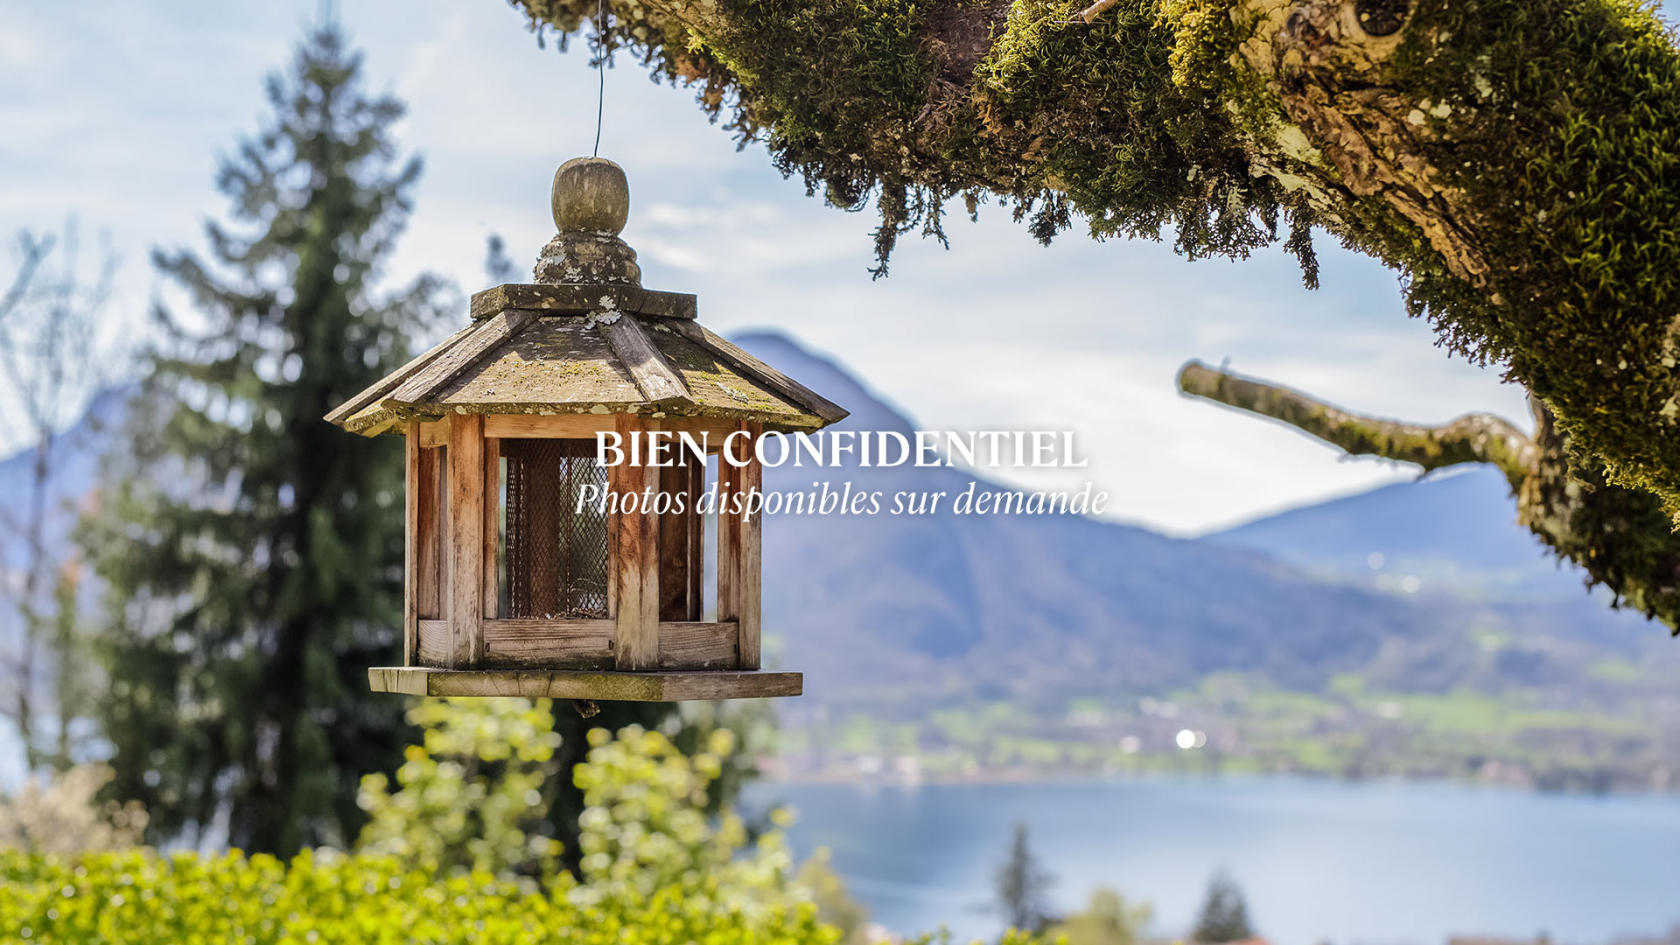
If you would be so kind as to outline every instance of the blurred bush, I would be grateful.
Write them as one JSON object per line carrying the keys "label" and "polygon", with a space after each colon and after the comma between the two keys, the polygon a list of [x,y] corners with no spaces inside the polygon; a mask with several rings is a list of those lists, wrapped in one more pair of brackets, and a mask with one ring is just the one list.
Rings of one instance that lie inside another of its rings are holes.
{"label": "blurred bush", "polygon": [[203,857],[185,852],[167,856],[137,849],[69,857],[0,850],[0,925],[10,940],[49,943],[104,941],[187,943],[193,942],[298,943],[533,945],[559,942],[593,945],[706,943],[710,945],[832,945],[839,933],[818,923],[811,904],[749,910],[735,908],[727,895],[705,895],[703,883],[669,885],[644,894],[629,886],[583,893],[565,873],[546,894],[482,871],[445,877],[403,868],[395,857],[304,852],[287,864],[267,855]]}
{"label": "blurred bush", "polygon": [[1048,937],[1065,939],[1065,945],[1134,945],[1142,940],[1153,915],[1153,908],[1147,903],[1128,903],[1120,893],[1108,887],[1099,887],[1092,892],[1087,908],[1048,928]]}
{"label": "blurred bush", "polygon": [[53,775],[43,774],[29,779],[15,796],[0,800],[0,848],[43,854],[62,854],[133,846],[141,841],[147,821],[145,809],[136,802],[99,801],[98,792],[113,776],[109,766],[87,763]]}
{"label": "blurred bush", "polygon": [[543,786],[558,773],[555,752],[560,743],[548,700],[500,699],[420,700],[407,712],[407,721],[423,731],[422,743],[406,748],[404,764],[397,770],[395,791],[383,773],[365,776],[356,800],[369,817],[356,842],[358,852],[396,857],[405,868],[453,875],[483,871],[502,877],[541,881],[558,871],[560,843],[552,838]]}
{"label": "blurred bush", "polygon": [[91,941],[301,943],[704,943],[708,945],[837,945],[841,931],[820,922],[809,892],[791,880],[792,861],[779,828],[751,840],[739,816],[727,811],[714,819],[705,814],[708,789],[734,747],[734,736],[723,728],[709,735],[706,751],[684,756],[665,735],[631,726],[617,735],[591,731],[589,759],[575,771],[587,805],[581,828],[584,879],[555,867],[553,842],[527,831],[545,812],[526,803],[552,760],[553,743],[548,704],[503,699],[419,703],[410,716],[426,733],[398,774],[396,791],[376,775],[364,781],[362,796],[372,818],[357,853],[305,852],[287,864],[270,856],[163,854],[144,849],[79,854],[20,848],[0,850],[0,928],[31,943]]}

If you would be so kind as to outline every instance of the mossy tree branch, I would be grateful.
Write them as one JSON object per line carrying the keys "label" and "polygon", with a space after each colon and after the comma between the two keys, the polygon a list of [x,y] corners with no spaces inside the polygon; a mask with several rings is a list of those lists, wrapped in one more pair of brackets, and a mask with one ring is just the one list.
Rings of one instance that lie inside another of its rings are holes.
{"label": "mossy tree branch", "polygon": [[1584,567],[1590,584],[1604,583],[1616,595],[1615,602],[1659,619],[1680,635],[1680,541],[1656,498],[1647,492],[1618,487],[1593,474],[1571,474],[1565,440],[1558,433],[1549,410],[1533,399],[1537,432],[1532,438],[1507,420],[1488,414],[1468,414],[1437,427],[1415,425],[1348,412],[1296,390],[1213,369],[1193,360],[1180,371],[1179,385],[1182,392],[1284,423],[1354,455],[1372,455],[1417,465],[1428,471],[1465,463],[1489,463],[1503,471],[1517,501],[1517,518],[1557,554]]}
{"label": "mossy tree branch", "polygon": [[[1584,468],[1623,486],[1651,490],[1680,513],[1680,183],[1680,56],[1667,29],[1637,0],[1116,0],[1086,21],[1087,0],[610,0],[609,46],[635,53],[657,77],[698,86],[699,105],[743,137],[765,141],[778,167],[845,209],[876,203],[882,269],[898,235],[917,231],[942,236],[941,212],[958,195],[971,212],[991,194],[1046,240],[1081,218],[1094,236],[1169,238],[1187,256],[1239,256],[1280,240],[1315,280],[1311,233],[1316,227],[1398,271],[1411,313],[1431,319],[1448,348],[1502,365],[1551,409]],[[537,29],[575,33],[596,13],[597,0],[511,0]]]}
{"label": "mossy tree branch", "polygon": [[1510,422],[1490,414],[1468,414],[1441,426],[1423,426],[1349,413],[1300,392],[1213,369],[1193,360],[1180,371],[1179,386],[1183,392],[1286,423],[1353,455],[1372,455],[1417,465],[1428,471],[1464,463],[1486,463],[1499,467],[1515,490],[1533,469],[1535,442]]}

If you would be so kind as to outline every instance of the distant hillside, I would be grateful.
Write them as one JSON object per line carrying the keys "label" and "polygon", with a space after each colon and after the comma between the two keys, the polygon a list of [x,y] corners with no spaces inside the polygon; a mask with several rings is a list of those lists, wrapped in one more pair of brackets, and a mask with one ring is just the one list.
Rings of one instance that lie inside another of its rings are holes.
{"label": "distant hillside", "polygon": [[[1507,598],[1478,605],[1429,595],[1391,594],[1308,573],[1331,570],[1303,556],[1264,554],[1233,541],[1171,539],[1145,529],[1069,517],[963,516],[947,513],[931,516],[771,518],[766,525],[766,627],[783,635],[787,665],[809,669],[808,692],[823,700],[1012,698],[1060,703],[1084,695],[1164,691],[1221,670],[1260,673],[1283,687],[1317,689],[1336,674],[1377,667],[1387,682],[1402,687],[1499,686],[1564,675],[1575,646],[1608,646],[1626,655],[1651,642],[1651,634],[1609,632],[1625,622],[1577,588],[1561,610]],[[1511,525],[1494,528],[1508,501],[1486,493],[1484,477],[1457,478],[1383,491],[1392,503],[1409,488],[1439,490],[1462,504],[1432,524],[1415,508],[1409,542],[1381,545],[1406,561],[1429,559],[1443,568],[1550,571],[1543,553]],[[752,334],[737,340],[751,352],[855,412],[838,429],[910,429],[912,425],[838,366],[777,334]],[[796,489],[824,478],[872,489],[959,492],[972,478],[954,469],[768,470],[766,489]],[[1536,660],[1491,666],[1442,658],[1479,627],[1552,640]],[[1328,512],[1326,521],[1341,521],[1346,543],[1357,543],[1361,520],[1349,513]],[[1321,530],[1310,522],[1294,530],[1304,544]],[[1347,508],[1365,495],[1325,505]]]}
{"label": "distant hillside", "polygon": [[[1217,734],[1223,755],[1271,769],[1374,773],[1456,772],[1492,759],[1522,759],[1523,771],[1540,771],[1560,743],[1586,783],[1626,783],[1680,765],[1680,713],[1669,682],[1680,673],[1680,648],[1661,631],[1591,598],[1512,522],[1503,484],[1484,470],[1389,488],[1279,515],[1203,540],[1175,540],[1145,529],[1070,516],[954,515],[947,505],[936,515],[770,516],[765,525],[764,605],[768,660],[806,673],[806,698],[778,703],[786,731],[810,747],[787,755],[823,772],[879,750],[936,752],[950,771],[984,765],[1091,768],[1119,757],[1175,757],[1174,734],[1187,723]],[[853,411],[838,429],[910,431],[914,425],[841,367],[777,333],[738,336],[741,346]],[[959,493],[977,479],[950,468],[786,468],[766,470],[767,490],[809,490],[815,482],[866,490]],[[75,502],[92,487],[102,436],[83,426],[71,432],[54,540],[65,540]],[[16,508],[27,454],[0,462],[0,504]],[[1436,721],[1401,733],[1394,720],[1409,711]],[[123,398],[120,392],[104,397],[96,414],[111,416]],[[1417,577],[1415,594],[1393,583]]]}
{"label": "distant hillside", "polygon": [[1515,522],[1515,505],[1504,476],[1491,466],[1468,466],[1451,469],[1414,482],[1397,484],[1269,516],[1205,538],[1212,543],[1261,551],[1320,575],[1391,590],[1447,591],[1486,599],[1573,602],[1583,597],[1584,573],[1572,564],[1560,563],[1529,531]]}

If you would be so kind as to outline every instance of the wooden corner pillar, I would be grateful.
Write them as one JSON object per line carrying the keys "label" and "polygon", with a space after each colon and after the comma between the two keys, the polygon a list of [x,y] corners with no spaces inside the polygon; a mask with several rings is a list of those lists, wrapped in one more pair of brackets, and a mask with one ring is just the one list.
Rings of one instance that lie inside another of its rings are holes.
{"label": "wooden corner pillar", "polygon": [[625,461],[609,468],[610,490],[620,510],[611,518],[615,536],[612,572],[614,619],[614,660],[617,671],[645,671],[658,669],[659,650],[660,590],[659,563],[660,555],[659,518],[651,506],[660,489],[660,468],[648,464],[645,448],[637,451],[637,462],[632,464],[631,436],[646,440],[638,435],[657,428],[659,422],[632,415],[618,415],[615,426],[620,435]]}
{"label": "wooden corner pillar", "polygon": [[483,658],[483,617],[486,606],[484,598],[486,499],[483,416],[457,414],[450,417],[448,452],[448,550],[447,615],[450,631],[448,669],[475,667]]}
{"label": "wooden corner pillar", "polygon": [[762,423],[742,420],[725,441],[726,455],[720,455],[717,574],[717,615],[719,622],[736,622],[740,670],[758,670],[761,662],[760,641],[762,541],[762,509],[754,507],[749,517],[749,498],[762,490],[762,467],[756,455],[757,442],[762,433]]}
{"label": "wooden corner pillar", "polygon": [[417,666],[420,577],[421,510],[424,493],[421,482],[422,459],[419,424],[411,421],[406,427],[405,494],[403,666]]}

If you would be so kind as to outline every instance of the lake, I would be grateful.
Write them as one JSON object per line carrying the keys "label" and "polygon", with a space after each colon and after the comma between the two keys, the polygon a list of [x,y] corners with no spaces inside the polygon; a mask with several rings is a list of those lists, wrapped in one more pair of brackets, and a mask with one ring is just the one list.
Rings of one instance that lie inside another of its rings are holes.
{"label": "lake", "polygon": [[1177,934],[1189,927],[1211,872],[1226,867],[1243,889],[1256,930],[1280,945],[1442,944],[1449,934],[1537,935],[1568,943],[1602,942],[1621,934],[1661,932],[1680,919],[1680,797],[1551,795],[1453,784],[1388,782],[1362,783],[1258,778],[1250,779],[1162,779],[1033,783],[888,785],[763,783],[750,786],[743,803],[749,811],[789,802],[800,817],[789,838],[801,858],[826,845],[854,895],[870,906],[872,920],[898,932],[927,931],[945,922],[959,938],[996,935],[1000,921],[987,909],[993,872],[1003,857],[1016,819],[1028,823],[1032,848],[1056,879],[1052,900],[1058,910],[1080,907],[1093,887],[1105,884],[1155,905],[1155,932]]}

